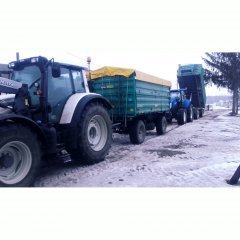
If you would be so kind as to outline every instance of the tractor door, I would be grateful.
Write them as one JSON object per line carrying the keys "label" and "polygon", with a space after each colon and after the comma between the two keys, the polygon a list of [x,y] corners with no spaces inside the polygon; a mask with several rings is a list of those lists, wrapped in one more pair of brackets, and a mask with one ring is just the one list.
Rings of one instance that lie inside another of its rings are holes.
{"label": "tractor door", "polygon": [[48,72],[48,103],[49,103],[51,107],[51,111],[49,114],[49,121],[53,123],[58,123],[62,113],[65,104],[67,100],[74,92],[74,88],[71,76],[70,69],[69,69],[65,67],[61,67],[61,74],[59,78],[54,78],[52,75],[51,67],[49,67]]}
{"label": "tractor door", "polygon": [[81,69],[72,69],[66,66],[61,66],[60,69],[61,74],[59,78],[55,78],[52,76],[51,65],[48,70],[48,103],[50,104],[51,108],[51,113],[49,114],[49,118],[50,122],[54,123],[58,123],[60,119],[62,112],[66,102],[70,96],[76,93],[85,93],[86,91],[84,80],[83,73]]}

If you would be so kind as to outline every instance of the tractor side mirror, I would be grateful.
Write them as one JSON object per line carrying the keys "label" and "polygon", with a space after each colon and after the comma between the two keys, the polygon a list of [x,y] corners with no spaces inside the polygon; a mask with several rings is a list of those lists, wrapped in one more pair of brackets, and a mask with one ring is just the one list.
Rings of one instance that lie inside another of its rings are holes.
{"label": "tractor side mirror", "polygon": [[52,76],[55,78],[59,78],[61,74],[60,65],[60,64],[54,62],[52,65]]}

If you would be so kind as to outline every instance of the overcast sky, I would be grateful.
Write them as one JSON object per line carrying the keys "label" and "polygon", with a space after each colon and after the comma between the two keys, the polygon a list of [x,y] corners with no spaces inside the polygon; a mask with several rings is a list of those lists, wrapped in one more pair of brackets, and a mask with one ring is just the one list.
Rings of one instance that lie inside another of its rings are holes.
{"label": "overcast sky", "polygon": [[[172,81],[174,88],[176,84],[176,73],[178,64],[201,63],[206,51],[239,51],[240,42],[239,35],[234,34],[235,29],[239,29],[240,22],[237,1],[228,1],[228,5],[220,2],[200,1],[193,2],[189,0],[173,1],[150,0],[146,1],[136,1],[124,0],[118,1],[108,0],[76,1],[72,0],[64,1],[33,1],[25,0],[17,1],[13,0],[1,2],[0,26],[1,32],[0,63],[6,63],[15,59],[15,53],[19,51],[22,58],[39,55],[54,57],[59,61],[82,65],[86,65],[86,56],[91,56],[93,69],[107,65],[134,68]],[[211,88],[207,90],[208,95],[214,95],[218,93],[215,89]],[[224,90],[221,94],[227,93]]]}

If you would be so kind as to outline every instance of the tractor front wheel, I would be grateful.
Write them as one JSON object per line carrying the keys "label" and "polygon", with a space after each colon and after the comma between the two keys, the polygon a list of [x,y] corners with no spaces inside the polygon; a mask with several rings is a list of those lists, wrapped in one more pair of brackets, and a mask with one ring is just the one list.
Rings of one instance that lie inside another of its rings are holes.
{"label": "tractor front wheel", "polygon": [[187,111],[187,122],[193,122],[193,107],[191,106]]}
{"label": "tractor front wheel", "polygon": [[0,182],[0,186],[13,187],[24,187],[31,186],[39,169],[41,158],[40,146],[36,135],[27,127],[21,125],[7,124],[0,127]]}

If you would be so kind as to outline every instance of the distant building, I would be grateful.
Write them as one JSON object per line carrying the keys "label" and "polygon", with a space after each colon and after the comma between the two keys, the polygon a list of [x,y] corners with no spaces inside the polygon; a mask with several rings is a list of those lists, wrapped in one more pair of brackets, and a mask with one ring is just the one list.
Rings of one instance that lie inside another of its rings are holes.
{"label": "distant building", "polygon": [[7,64],[0,64],[0,77],[10,78],[9,77],[9,76],[11,72],[9,69]]}

